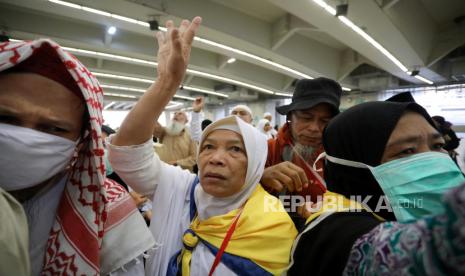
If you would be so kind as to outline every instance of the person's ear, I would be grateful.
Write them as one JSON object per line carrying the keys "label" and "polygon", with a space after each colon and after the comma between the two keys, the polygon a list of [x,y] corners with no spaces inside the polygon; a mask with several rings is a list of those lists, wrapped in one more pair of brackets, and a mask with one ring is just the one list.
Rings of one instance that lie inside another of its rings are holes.
{"label": "person's ear", "polygon": [[286,117],[286,121],[289,122],[293,121],[291,120],[292,116],[292,112],[288,112],[290,113],[287,113]]}

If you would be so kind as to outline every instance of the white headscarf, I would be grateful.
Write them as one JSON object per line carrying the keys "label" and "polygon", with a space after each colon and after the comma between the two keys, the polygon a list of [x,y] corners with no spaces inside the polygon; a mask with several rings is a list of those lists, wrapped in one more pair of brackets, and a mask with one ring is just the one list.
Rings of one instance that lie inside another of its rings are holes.
{"label": "white headscarf", "polygon": [[247,111],[250,115],[252,118],[253,116],[252,110],[247,106],[242,104],[238,104],[240,105],[237,105],[233,108],[231,112],[235,111],[235,110],[239,109]]}
{"label": "white headscarf", "polygon": [[[215,130],[225,129],[234,131],[241,135],[244,142],[247,155],[247,170],[245,182],[240,191],[232,196],[219,198],[211,195],[205,192],[200,184],[196,187],[195,194],[195,201],[197,208],[198,216],[200,220],[204,220],[210,217],[225,214],[240,207],[250,196],[255,189],[262,177],[267,156],[267,142],[265,136],[252,126],[236,116],[230,116],[223,119],[218,120],[207,127],[203,132],[200,143],[199,152],[204,140]],[[199,167],[199,175],[202,174]],[[198,161],[198,153],[197,158]]]}
{"label": "white headscarf", "polygon": [[266,136],[266,139],[271,139],[273,138],[270,129],[269,131],[265,131],[264,128],[266,124],[270,124],[271,125],[270,121],[267,119],[260,119],[258,123],[256,128],[263,134]]}

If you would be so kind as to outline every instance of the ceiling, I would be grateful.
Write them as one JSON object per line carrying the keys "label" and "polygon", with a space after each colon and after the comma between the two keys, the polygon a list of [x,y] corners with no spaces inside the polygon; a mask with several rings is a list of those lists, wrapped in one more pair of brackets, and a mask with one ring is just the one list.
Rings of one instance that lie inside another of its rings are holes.
{"label": "ceiling", "polygon": [[[14,39],[29,39],[48,37],[67,47],[89,68],[97,74],[106,94],[105,98],[108,109],[129,109],[156,76],[156,39],[146,22],[156,20],[161,23],[168,19],[178,22],[183,18],[191,18],[197,15],[203,16],[203,22],[193,49],[187,76],[169,108],[176,109],[189,106],[193,97],[204,95],[210,105],[289,98],[295,81],[304,77],[328,77],[339,81],[346,89],[345,94],[378,91],[400,87],[426,85],[424,81],[410,75],[404,71],[418,71],[419,75],[437,84],[465,81],[465,1],[461,0],[325,0],[295,0],[291,1],[273,0],[81,0],[0,0],[0,31]],[[379,50],[315,2],[325,3],[334,8],[340,4],[348,4],[347,18],[377,42],[404,66],[404,70]],[[111,26],[118,28],[114,35],[109,35],[106,30]],[[232,63],[226,62],[232,57],[237,60]]]}

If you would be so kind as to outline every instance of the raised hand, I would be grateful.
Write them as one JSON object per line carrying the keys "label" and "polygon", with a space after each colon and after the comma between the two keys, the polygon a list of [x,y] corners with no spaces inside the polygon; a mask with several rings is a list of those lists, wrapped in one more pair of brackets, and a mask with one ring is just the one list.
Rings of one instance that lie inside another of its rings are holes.
{"label": "raised hand", "polygon": [[158,32],[156,36],[159,44],[158,57],[158,79],[167,83],[171,86],[172,85],[178,86],[181,82],[184,76],[189,60],[193,40],[197,30],[199,28],[201,21],[201,17],[196,17],[190,22],[187,20],[183,20],[178,28],[175,27],[173,21],[169,20],[166,23],[167,33]]}
{"label": "raised hand", "polygon": [[141,144],[152,138],[154,127],[160,115],[177,90],[184,76],[188,63],[193,40],[196,32],[201,22],[201,17],[195,17],[192,22],[184,19],[178,29],[171,20],[166,23],[167,29],[167,33],[157,33],[157,39],[159,44],[158,57],[158,76],[156,82],[149,87],[146,93],[144,93],[138,102],[126,117],[113,140],[113,145],[121,146]]}
{"label": "raised hand", "polygon": [[202,97],[197,97],[193,103],[192,105],[194,113],[195,112],[199,112],[203,109],[204,105],[204,98]]}

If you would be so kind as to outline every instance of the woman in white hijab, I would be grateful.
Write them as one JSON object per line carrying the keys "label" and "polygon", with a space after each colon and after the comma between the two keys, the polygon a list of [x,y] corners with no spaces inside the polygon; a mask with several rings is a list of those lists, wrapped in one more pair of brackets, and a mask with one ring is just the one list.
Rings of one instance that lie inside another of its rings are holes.
{"label": "woman in white hijab", "polygon": [[265,136],[267,140],[275,138],[272,135],[271,130],[272,128],[269,120],[265,119],[261,119],[258,123],[256,128]]}
{"label": "woman in white hijab", "polygon": [[250,275],[281,275],[288,267],[290,250],[297,231],[280,201],[266,193],[258,182],[262,176],[267,152],[266,139],[255,128],[234,116],[225,118],[208,126],[202,135],[197,160],[199,168],[199,176],[177,167],[161,162],[152,150],[150,125],[154,123],[179,86],[186,68],[193,36],[200,23],[200,18],[195,18],[192,23],[183,20],[179,29],[174,28],[172,21],[167,21],[168,39],[162,33],[157,36],[160,47],[158,57],[158,78],[128,115],[117,134],[109,139],[109,158],[114,169],[128,185],[136,191],[153,199],[153,217],[150,228],[155,239],[160,245],[147,262],[146,275],[214,275]]}

